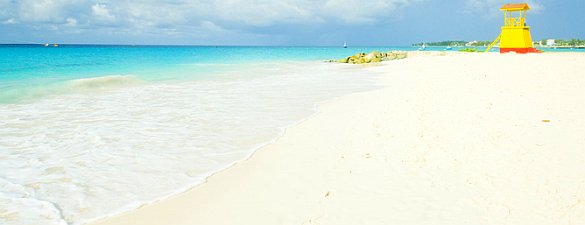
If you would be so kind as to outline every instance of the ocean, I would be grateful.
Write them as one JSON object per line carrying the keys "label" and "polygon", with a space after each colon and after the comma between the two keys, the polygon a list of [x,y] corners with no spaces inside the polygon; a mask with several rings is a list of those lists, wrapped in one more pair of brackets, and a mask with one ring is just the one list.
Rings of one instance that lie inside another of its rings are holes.
{"label": "ocean", "polygon": [[[317,60],[334,59],[353,54],[357,51],[367,51],[380,48],[324,48],[312,47],[308,48],[298,47],[200,47],[178,46],[108,46],[64,45],[57,47],[44,47],[40,45],[0,45],[0,103],[10,103],[37,99],[44,96],[79,91],[75,88],[93,88],[86,85],[116,85],[118,81],[111,81],[105,84],[83,84],[83,78],[91,78],[111,76],[129,76],[145,81],[156,81],[186,79],[206,79],[212,74],[255,62],[279,62],[291,60]],[[71,84],[75,79],[82,83]]]}
{"label": "ocean", "polygon": [[177,194],[202,183],[211,175],[249,157],[256,149],[277,139],[285,129],[315,113],[317,103],[351,93],[373,89],[376,74],[368,72],[362,66],[328,63],[324,60],[341,58],[361,51],[382,50],[402,50],[402,48],[276,47],[204,47],[182,46],[97,46],[63,45],[55,48],[31,45],[2,45],[0,49],[0,224],[13,225],[66,225],[81,224],[136,208],[142,205]]}

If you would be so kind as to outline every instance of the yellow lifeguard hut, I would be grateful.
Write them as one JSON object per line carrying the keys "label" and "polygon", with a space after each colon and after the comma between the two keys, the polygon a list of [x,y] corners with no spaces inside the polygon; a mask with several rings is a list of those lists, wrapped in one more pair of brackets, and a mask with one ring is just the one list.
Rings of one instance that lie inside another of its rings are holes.
{"label": "yellow lifeguard hut", "polygon": [[516,52],[517,53],[538,53],[539,51],[534,48],[530,32],[530,27],[526,25],[526,19],[527,11],[531,9],[527,3],[522,3],[518,4],[506,4],[499,10],[504,11],[504,25],[502,28],[502,32],[486,50],[487,53],[499,40],[500,46],[500,53]]}

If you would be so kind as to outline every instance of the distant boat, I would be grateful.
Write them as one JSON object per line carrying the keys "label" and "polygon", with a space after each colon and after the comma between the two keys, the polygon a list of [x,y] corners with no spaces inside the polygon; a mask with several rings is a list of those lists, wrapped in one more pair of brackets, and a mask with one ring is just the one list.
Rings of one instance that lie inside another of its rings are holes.
{"label": "distant boat", "polygon": [[451,50],[454,49],[450,46],[448,46],[444,49],[447,50]]}
{"label": "distant boat", "polygon": [[347,44],[348,43],[344,42],[343,48],[347,48]]}
{"label": "distant boat", "polygon": [[417,50],[426,50],[427,46],[426,47],[426,43],[421,44],[423,45]]}
{"label": "distant boat", "polygon": [[48,47],[50,45],[47,43],[43,45],[46,47]]}
{"label": "distant boat", "polygon": [[58,47],[60,45],[56,44],[53,44],[53,47]]}

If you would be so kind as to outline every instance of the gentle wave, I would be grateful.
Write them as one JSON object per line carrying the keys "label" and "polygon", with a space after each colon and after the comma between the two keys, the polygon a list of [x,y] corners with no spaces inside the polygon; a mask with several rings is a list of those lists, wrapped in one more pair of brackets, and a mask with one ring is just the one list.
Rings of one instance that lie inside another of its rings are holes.
{"label": "gentle wave", "polygon": [[[188,81],[151,82],[147,85],[137,85],[132,77],[113,77],[77,80],[66,83],[69,89],[81,92],[70,95],[60,95],[26,104],[0,104],[0,192],[0,223],[10,225],[22,224],[39,225],[81,224],[100,218],[132,209],[149,202],[179,193],[205,181],[208,176],[250,156],[257,148],[278,138],[285,128],[315,113],[315,103],[350,93],[373,88],[371,80],[373,76],[352,66],[320,63],[292,63],[253,67],[247,64],[245,69],[217,75],[223,79]],[[103,88],[109,91],[94,92]]]}
{"label": "gentle wave", "polygon": [[102,90],[106,90],[116,88],[132,86],[143,83],[145,82],[133,76],[113,75],[115,76],[109,76],[89,78],[79,79],[68,81],[66,87],[69,92],[89,91]]}
{"label": "gentle wave", "polygon": [[0,104],[25,102],[28,103],[47,97],[58,95],[78,93],[87,92],[104,91],[133,86],[146,83],[145,81],[131,75],[110,75],[112,76],[107,76],[88,78],[84,78],[65,81],[55,82],[44,84],[34,84],[34,83],[19,85],[15,87],[8,87],[3,90],[0,90]]}

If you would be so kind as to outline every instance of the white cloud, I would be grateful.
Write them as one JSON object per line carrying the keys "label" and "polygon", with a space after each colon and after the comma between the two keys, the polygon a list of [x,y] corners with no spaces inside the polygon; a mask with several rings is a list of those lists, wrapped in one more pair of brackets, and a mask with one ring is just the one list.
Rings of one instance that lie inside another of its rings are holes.
{"label": "white cloud", "polygon": [[10,5],[16,13],[16,16],[18,16],[18,20],[25,22],[55,23],[60,23],[64,22],[68,14],[72,14],[77,7],[84,3],[80,1],[70,0],[22,0],[20,1],[13,1],[14,3]]}
{"label": "white cloud", "polygon": [[[494,17],[502,15],[500,9],[504,4],[509,3],[509,0],[467,0],[465,6],[465,11],[472,13],[480,13],[487,17]],[[524,2],[528,3],[531,9],[528,13],[533,13],[537,14],[543,11],[546,8],[537,0],[524,0]]]}
{"label": "white cloud", "polygon": [[67,18],[66,21],[66,25],[69,26],[73,27],[77,25],[77,20],[73,18]]}
{"label": "white cloud", "polygon": [[[16,9],[18,18],[23,21],[36,22],[62,22],[69,18],[81,18],[85,16],[91,16],[98,20],[113,21],[117,19],[119,23],[132,22],[142,22],[154,25],[169,23],[188,23],[197,20],[201,21],[206,20],[216,23],[227,22],[235,22],[248,26],[266,26],[278,23],[297,23],[320,22],[330,19],[337,19],[344,22],[353,23],[357,21],[373,23],[387,17],[393,10],[422,0],[370,0],[366,1],[354,0],[325,0],[321,1],[309,0],[167,0],[160,1],[152,0],[133,1],[129,0],[104,0],[100,1],[94,0],[24,0],[18,1],[0,0],[1,12]],[[78,15],[88,13],[92,15]]]}
{"label": "white cloud", "polygon": [[399,8],[421,0],[328,0],[324,1],[304,0],[282,0],[278,1],[270,0],[256,0],[252,5],[249,1],[243,0],[218,0],[211,3],[209,6],[220,19],[228,21],[239,22],[254,26],[265,26],[277,23],[320,23],[331,19],[341,21],[348,24],[365,23],[375,23],[390,16],[393,11]]}
{"label": "white cloud", "polygon": [[0,23],[4,24],[16,24],[17,22],[12,18],[5,20]]}
{"label": "white cloud", "polygon": [[225,32],[227,31],[223,28],[217,25],[212,22],[208,21],[202,21],[200,24],[200,28],[207,31],[218,32]]}
{"label": "white cloud", "polygon": [[0,0],[0,19],[4,19],[10,16],[9,10],[11,9],[10,4],[13,3],[9,0]]}
{"label": "white cloud", "polygon": [[115,21],[115,16],[111,15],[107,5],[99,3],[97,3],[91,6],[93,15],[98,19],[96,20],[105,21]]}
{"label": "white cloud", "polygon": [[341,19],[347,23],[353,24],[372,23],[381,18],[386,18],[390,16],[392,12],[398,8],[408,5],[417,1],[407,0],[397,0],[393,1],[375,0],[369,0],[365,1],[359,0],[328,0],[323,7],[323,12],[332,17],[336,17]]}
{"label": "white cloud", "polygon": [[282,1],[264,0],[258,0],[251,4],[250,1],[242,0],[217,0],[210,3],[207,7],[213,10],[206,16],[213,17],[223,21],[243,23],[250,26],[266,26],[278,23],[297,23],[321,21],[323,16],[318,12],[320,8],[319,4],[314,1],[304,0],[286,0]]}
{"label": "white cloud", "polygon": [[110,33],[125,33],[129,34],[152,33],[160,33],[186,36],[191,35],[215,33],[219,34],[228,32],[233,33],[265,27],[292,24],[300,25],[307,24],[332,23],[348,25],[363,24],[375,24],[383,22],[394,15],[397,10],[423,0],[259,0],[97,0],[0,0],[0,21],[9,21],[32,27],[36,29],[59,30],[70,32],[81,32],[85,30],[97,30],[101,29]]}

